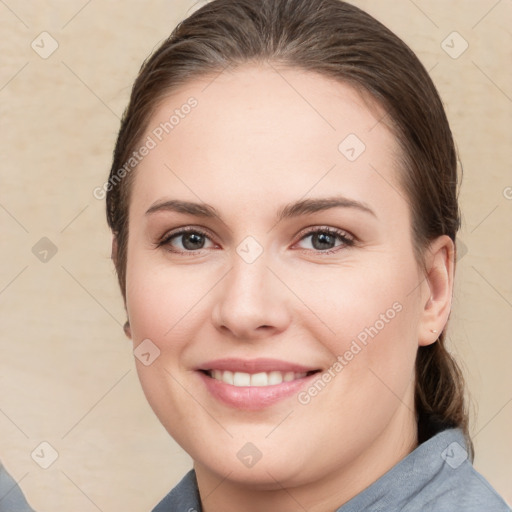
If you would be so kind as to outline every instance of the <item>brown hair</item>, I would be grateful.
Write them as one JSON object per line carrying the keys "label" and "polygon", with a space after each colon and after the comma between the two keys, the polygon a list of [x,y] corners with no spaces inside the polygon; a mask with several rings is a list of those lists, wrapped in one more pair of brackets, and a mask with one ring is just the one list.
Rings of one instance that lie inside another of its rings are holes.
{"label": "brown hair", "polygon": [[[454,242],[460,223],[457,193],[457,160],[453,139],[441,100],[429,75],[419,60],[404,42],[374,18],[358,8],[339,0],[213,0],[179,24],[168,38],[144,63],[134,84],[129,104],[124,114],[114,152],[106,201],[108,223],[117,240],[116,268],[123,297],[126,301],[125,279],[126,271],[129,200],[133,171],[119,180],[119,173],[140,141],[158,104],[170,92],[196,78],[247,63],[265,61],[317,73],[349,84],[371,95],[387,113],[387,122],[393,130],[402,149],[400,183],[411,208],[413,237],[416,259],[424,267],[424,255],[430,241],[441,235],[448,235]],[[420,444],[442,428],[459,427],[464,431],[472,461],[473,447],[469,434],[464,381],[460,370],[445,346],[444,330],[436,342],[417,350],[415,404],[418,419],[418,440]]]}

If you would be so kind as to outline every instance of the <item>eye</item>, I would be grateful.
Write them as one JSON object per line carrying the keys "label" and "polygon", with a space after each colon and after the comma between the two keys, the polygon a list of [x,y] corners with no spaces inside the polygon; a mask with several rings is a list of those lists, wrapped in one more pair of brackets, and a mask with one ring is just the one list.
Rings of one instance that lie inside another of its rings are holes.
{"label": "eye", "polygon": [[343,230],[327,227],[323,227],[309,231],[301,237],[300,242],[309,240],[306,249],[328,254],[336,252],[343,247],[350,247],[354,245],[355,241],[353,237]]}
{"label": "eye", "polygon": [[[170,252],[181,253],[188,253],[200,250],[214,247],[215,244],[209,238],[208,234],[196,228],[188,227],[165,235],[161,241],[156,244],[160,247],[165,246]],[[212,245],[208,246],[208,241]]]}
{"label": "eye", "polygon": [[[298,244],[309,241],[301,248],[319,252],[323,254],[328,254],[336,252],[344,247],[350,247],[354,245],[355,241],[353,237],[345,231],[329,227],[323,227],[310,230],[302,234]],[[167,234],[157,244],[158,247],[164,247],[170,252],[186,254],[201,250],[216,247],[207,233],[197,228],[191,227],[186,227]]]}

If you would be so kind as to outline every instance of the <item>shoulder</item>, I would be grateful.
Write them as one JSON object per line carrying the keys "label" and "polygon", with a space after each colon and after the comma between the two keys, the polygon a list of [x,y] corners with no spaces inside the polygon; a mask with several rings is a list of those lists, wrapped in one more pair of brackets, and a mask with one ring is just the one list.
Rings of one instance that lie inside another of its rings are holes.
{"label": "shoulder", "polygon": [[194,469],[190,470],[183,478],[158,504],[153,510],[152,512],[201,512],[200,498]]}
{"label": "shoulder", "polygon": [[468,457],[464,436],[460,429],[445,429],[421,444],[406,457],[371,485],[340,508],[337,512],[394,512],[398,510],[406,512],[512,512],[510,508],[481,474],[476,471]]}
{"label": "shoulder", "polygon": [[[419,490],[417,497],[422,504],[421,509],[439,512],[459,511],[464,512],[480,512],[484,510],[491,512],[512,512],[505,502],[482,475],[475,470],[470,461],[466,460],[457,468],[444,467],[427,486]],[[412,499],[410,511],[421,510],[414,507],[414,499]]]}
{"label": "shoulder", "polygon": [[484,510],[491,512],[511,512],[510,508],[489,483],[473,466],[469,459],[463,435],[459,429],[449,429],[438,434],[417,449],[418,453],[416,458],[412,457],[413,469],[426,471],[430,478],[423,480],[414,493],[410,496],[410,500],[404,511],[412,512],[417,510],[437,512],[450,512],[454,511],[469,512],[480,512]]}
{"label": "shoulder", "polygon": [[0,461],[0,512],[10,512],[14,511],[21,512],[33,512],[33,509],[28,504],[22,492],[17,483],[4,468]]}
{"label": "shoulder", "polygon": [[467,468],[466,486],[457,493],[457,502],[463,504],[469,510],[483,510],[511,512],[511,509],[503,499],[482,475],[475,470],[472,465],[468,461]]}

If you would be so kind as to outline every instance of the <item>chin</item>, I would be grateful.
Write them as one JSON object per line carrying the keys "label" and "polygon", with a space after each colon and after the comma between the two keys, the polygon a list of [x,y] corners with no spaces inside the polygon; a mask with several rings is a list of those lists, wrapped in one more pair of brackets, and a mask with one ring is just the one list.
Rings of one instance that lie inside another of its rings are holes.
{"label": "chin", "polygon": [[[296,447],[273,446],[268,442],[266,446],[262,446],[260,450],[246,439],[238,441],[232,439],[227,443],[217,440],[215,450],[195,446],[193,451],[188,452],[194,461],[194,467],[199,466],[208,472],[215,474],[218,479],[228,478],[232,482],[249,486],[257,490],[274,490],[287,486],[294,487],[309,481],[309,473],[304,470],[310,466],[303,451],[298,452]],[[314,454],[311,459],[315,459]]]}

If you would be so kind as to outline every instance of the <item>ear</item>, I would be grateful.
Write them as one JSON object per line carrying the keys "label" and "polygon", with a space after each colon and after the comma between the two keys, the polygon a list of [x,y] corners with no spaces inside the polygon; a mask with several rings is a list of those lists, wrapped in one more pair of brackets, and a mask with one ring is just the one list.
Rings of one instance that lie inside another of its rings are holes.
{"label": "ear", "polygon": [[114,234],[112,234],[112,243],[111,254],[111,258],[116,268],[117,268],[118,254],[118,247],[117,236]]}
{"label": "ear", "polygon": [[453,288],[455,257],[455,247],[451,238],[443,234],[432,242],[426,252],[426,271],[425,280],[422,287],[422,301],[424,305],[420,320],[418,342],[420,346],[430,345],[436,341],[447,324],[451,308]]}
{"label": "ear", "polygon": [[[113,234],[112,237],[112,241],[111,258],[115,266],[117,272],[118,254],[118,243],[117,238],[115,234]],[[130,324],[128,319],[124,324],[123,328],[125,335],[130,339],[132,339]],[[125,308],[126,310],[126,306],[125,304]]]}
{"label": "ear", "polygon": [[124,325],[123,328],[125,335],[130,339],[132,339],[132,335],[129,321],[127,320]]}

